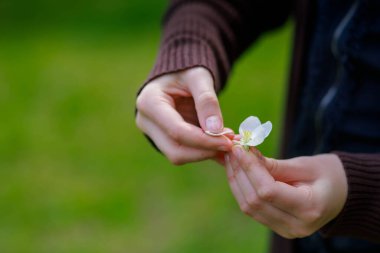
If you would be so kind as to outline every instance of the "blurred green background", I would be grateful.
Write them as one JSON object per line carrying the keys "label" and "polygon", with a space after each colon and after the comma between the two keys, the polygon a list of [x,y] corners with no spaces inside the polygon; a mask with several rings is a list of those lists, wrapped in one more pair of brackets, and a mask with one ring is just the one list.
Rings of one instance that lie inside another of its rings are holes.
{"label": "blurred green background", "polygon": [[[230,192],[223,168],[210,161],[178,167],[173,166],[152,148],[134,125],[134,107],[136,91],[148,74],[154,61],[160,37],[160,18],[165,9],[166,1],[110,0],[70,0],[62,1],[40,0],[2,0],[0,4],[0,245],[0,252],[159,252],[172,253],[183,252],[266,252],[269,231],[241,213]],[[288,24],[282,29],[265,36],[237,62],[227,87],[220,97],[226,125],[237,130],[239,123],[249,115],[258,115],[263,121],[271,120],[274,126],[273,133],[260,148],[266,156],[276,156],[280,135],[292,25]]]}

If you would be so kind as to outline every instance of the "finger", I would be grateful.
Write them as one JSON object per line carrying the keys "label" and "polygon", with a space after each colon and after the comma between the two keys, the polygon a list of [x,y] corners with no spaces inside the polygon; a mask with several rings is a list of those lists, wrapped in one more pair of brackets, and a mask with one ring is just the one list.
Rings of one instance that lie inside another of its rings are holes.
{"label": "finger", "polygon": [[180,165],[186,163],[200,161],[215,157],[217,153],[216,151],[205,150],[201,149],[197,149],[190,147],[180,145],[172,141],[160,128],[138,112],[136,119],[139,128],[149,136],[160,150],[165,154],[172,163],[176,165]]}
{"label": "finger", "polygon": [[196,77],[192,78],[192,82],[189,86],[190,93],[191,93],[194,99],[196,109],[199,121],[202,129],[217,133],[223,129],[223,122],[222,115],[217,96],[215,90],[214,86],[214,82],[211,75],[208,70],[202,69],[204,70],[199,70]]}
{"label": "finger", "polygon": [[242,135],[238,134],[234,136],[233,139],[233,140],[240,141],[241,140],[241,136]]}
{"label": "finger", "polygon": [[224,151],[228,151],[232,148],[232,143],[226,136],[215,137],[207,136],[202,129],[192,124],[186,122],[173,106],[170,101],[163,99],[153,99],[146,101],[145,107],[149,107],[149,110],[138,111],[151,121],[158,125],[173,141],[182,144],[182,145],[200,149],[204,149]]}
{"label": "finger", "polygon": [[241,167],[244,171],[248,172],[249,170],[249,175],[253,175],[252,182],[253,187],[258,190],[269,184],[273,184],[275,181],[273,177],[269,173],[264,166],[266,165],[263,162],[263,158],[259,155],[254,154],[255,150],[252,150],[252,153],[245,150],[239,145],[235,145],[232,149],[232,154],[233,160],[237,163],[236,167]]}
{"label": "finger", "polygon": [[225,166],[225,152],[218,152],[214,158],[211,158],[219,164],[223,166]]}
{"label": "finger", "polygon": [[[253,213],[257,212],[261,212],[264,208],[269,209],[266,207],[267,203],[259,198],[255,189],[250,181],[250,180],[244,170],[241,168],[239,163],[234,156],[230,156],[230,162],[232,169],[234,173],[234,177],[236,180],[237,184],[245,199],[251,208]],[[271,214],[266,214],[269,215]]]}
{"label": "finger", "polygon": [[297,219],[293,216],[272,205],[272,204],[260,199],[257,195],[255,190],[252,186],[244,170],[236,167],[239,165],[235,159],[231,156],[230,162],[232,169],[234,172],[236,182],[247,203],[249,206],[249,213],[251,217],[260,222],[264,224],[270,228],[276,231],[286,231],[291,224],[297,224]]}
{"label": "finger", "polygon": [[[276,207],[296,217],[301,218],[307,215],[305,211],[308,207],[313,205],[312,196],[312,187],[305,184],[296,187],[280,181],[276,181],[273,186],[271,186],[274,190],[270,189],[266,191],[268,192],[272,191],[272,193],[265,195],[260,196],[265,199],[265,198],[269,198],[272,204]],[[268,196],[271,194],[273,196]]]}
{"label": "finger", "polygon": [[234,129],[226,128],[226,127],[221,131],[225,132],[229,131],[231,132],[225,134],[223,135],[232,141],[235,137],[235,134],[233,130]]}
{"label": "finger", "polygon": [[292,183],[302,180],[311,180],[315,178],[315,174],[313,170],[308,170],[305,166],[306,162],[303,164],[299,162],[303,157],[298,157],[297,159],[293,159],[281,160],[270,158],[265,158],[265,166],[269,172],[275,179],[283,182],[287,182]]}
{"label": "finger", "polygon": [[[280,181],[275,181],[265,166],[266,164],[261,155],[250,152],[246,152],[239,147],[233,147],[233,155],[231,159],[236,159],[239,166],[243,168],[250,182],[257,194],[259,199],[273,204],[277,208],[293,216],[298,216],[302,215],[302,209],[305,203],[309,203],[311,196],[311,188],[304,184],[297,187]],[[283,163],[279,163],[275,166],[282,166]]]}
{"label": "finger", "polygon": [[250,215],[250,208],[246,201],[237,184],[236,180],[235,175],[231,166],[230,159],[228,154],[226,154],[225,157],[225,167],[229,185],[232,192],[242,212],[247,213],[245,214]]}

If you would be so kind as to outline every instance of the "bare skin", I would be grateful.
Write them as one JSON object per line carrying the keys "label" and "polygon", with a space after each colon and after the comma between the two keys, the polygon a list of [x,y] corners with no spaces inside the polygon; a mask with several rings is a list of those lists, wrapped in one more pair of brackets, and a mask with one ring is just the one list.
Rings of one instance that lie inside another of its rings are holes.
{"label": "bare skin", "polygon": [[257,149],[252,148],[247,152],[239,146],[235,146],[232,151],[226,155],[226,169],[231,190],[241,209],[244,213],[286,238],[298,238],[307,236],[315,232],[337,216],[341,211],[346,201],[348,189],[347,181],[343,166],[339,158],[333,154],[327,154],[305,157],[301,157],[285,160],[277,160],[263,157]]}
{"label": "bare skin", "polygon": [[212,77],[209,71],[201,66],[183,71],[165,75],[155,79],[146,85],[137,98],[137,111],[136,123],[139,128],[152,139],[157,146],[167,157],[173,164],[180,165],[186,163],[211,159],[221,160],[223,156],[221,152],[229,151],[232,147],[232,141],[224,136],[214,137],[204,134],[207,130],[214,133],[222,132],[224,129],[222,115],[217,97],[214,89],[214,85]]}
{"label": "bare skin", "polygon": [[172,163],[178,165],[202,160],[213,159],[224,165],[226,169],[231,189],[242,211],[254,219],[286,238],[306,237],[319,229],[337,216],[344,206],[347,196],[347,180],[341,160],[335,154],[325,154],[307,157],[301,157],[285,160],[277,160],[263,157],[257,149],[252,148],[247,152],[239,146],[233,146],[232,140],[236,140],[240,137],[232,133],[221,136],[209,136],[204,132],[219,133],[229,130],[224,128],[222,115],[214,88],[212,77],[208,69],[197,67],[182,71],[165,75],[153,80],[142,90],[137,100],[137,111],[136,123],[138,127],[154,141],[157,146]]}

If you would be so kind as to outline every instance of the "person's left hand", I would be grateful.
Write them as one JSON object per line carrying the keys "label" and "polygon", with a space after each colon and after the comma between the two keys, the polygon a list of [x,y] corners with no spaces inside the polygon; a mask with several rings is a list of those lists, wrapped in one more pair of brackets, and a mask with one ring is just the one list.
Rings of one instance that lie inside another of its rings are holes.
{"label": "person's left hand", "polygon": [[285,238],[298,238],[310,235],[336,217],[341,211],[346,201],[348,188],[347,181],[343,166],[339,158],[334,154],[325,154],[307,157],[301,157],[285,160],[277,160],[263,157],[257,149],[252,148],[247,152],[240,146],[235,146],[232,151],[225,156],[225,165],[231,189],[242,211],[257,221],[263,224]]}

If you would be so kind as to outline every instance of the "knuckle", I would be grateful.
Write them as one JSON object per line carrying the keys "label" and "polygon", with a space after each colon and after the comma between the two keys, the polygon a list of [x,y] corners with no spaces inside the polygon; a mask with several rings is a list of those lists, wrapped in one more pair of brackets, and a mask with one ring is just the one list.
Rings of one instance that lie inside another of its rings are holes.
{"label": "knuckle", "polygon": [[136,101],[136,107],[138,111],[143,111],[148,107],[147,105],[148,101],[142,92],[137,98]]}
{"label": "knuckle", "polygon": [[297,238],[301,238],[309,236],[314,232],[310,229],[305,227],[301,227],[299,231],[298,230]]}
{"label": "knuckle", "polygon": [[286,232],[284,233],[280,233],[280,235],[287,239],[294,239],[298,238],[294,233],[290,232]]}
{"label": "knuckle", "polygon": [[281,235],[287,239],[294,239],[299,238],[298,234],[295,230],[294,232],[294,229],[288,229],[287,231],[281,234]]}
{"label": "knuckle", "polygon": [[250,214],[251,217],[256,221],[257,221],[266,226],[268,226],[268,222],[267,224],[266,220],[263,219],[261,215],[260,215],[256,212],[254,212]]}
{"label": "knuckle", "polygon": [[201,105],[206,106],[213,105],[217,105],[218,103],[218,101],[216,95],[211,91],[204,91],[199,97],[199,101]]}
{"label": "knuckle", "polygon": [[172,161],[172,164],[176,166],[180,166],[185,164],[185,161],[182,159],[176,159]]}
{"label": "knuckle", "polygon": [[245,214],[249,216],[251,215],[251,209],[249,204],[248,203],[244,203],[240,205],[240,210]]}
{"label": "knuckle", "polygon": [[322,215],[322,210],[318,209],[315,209],[305,212],[302,218],[304,222],[309,224],[312,223],[313,223],[321,219]]}
{"label": "knuckle", "polygon": [[269,170],[271,174],[276,174],[276,173],[278,169],[278,161],[276,159],[270,158],[269,157],[270,165],[272,165],[268,167],[268,171]]}
{"label": "knuckle", "polygon": [[301,238],[306,237],[312,234],[313,232],[312,230],[306,227],[302,226],[292,229],[289,236],[292,237],[288,239]]}
{"label": "knuckle", "polygon": [[143,123],[141,117],[141,116],[138,112],[135,119],[135,122],[137,126],[140,130],[143,130]]}
{"label": "knuckle", "polygon": [[175,153],[171,153],[167,155],[168,158],[170,162],[174,165],[179,166],[184,164],[185,163],[185,159],[181,156]]}
{"label": "knuckle", "polygon": [[208,70],[203,67],[195,67],[193,68],[192,68],[185,72],[187,77],[191,78],[195,78],[195,79],[200,77],[201,76],[209,75],[209,74]]}
{"label": "knuckle", "polygon": [[284,232],[282,231],[276,231],[277,233],[286,239],[294,239],[298,237],[295,237],[293,233],[289,231]]}
{"label": "knuckle", "polygon": [[199,161],[203,161],[207,159],[213,159],[215,157],[216,153],[212,151],[201,150],[196,153],[193,154],[191,158],[191,161],[194,162]]}
{"label": "knuckle", "polygon": [[248,172],[253,170],[254,168],[254,162],[252,160],[250,155],[246,155],[248,156],[244,156],[240,159],[240,163],[242,167],[244,170],[244,171]]}
{"label": "knuckle", "polygon": [[260,209],[262,205],[260,200],[255,196],[253,195],[249,195],[247,198],[247,202],[250,208],[254,210],[258,210]]}
{"label": "knuckle", "polygon": [[168,130],[168,135],[174,142],[178,142],[180,138],[180,127],[178,125],[174,125],[169,129]]}
{"label": "knuckle", "polygon": [[228,175],[228,180],[231,184],[232,183],[235,181],[235,175],[231,175],[229,177]]}
{"label": "knuckle", "polygon": [[258,189],[257,194],[259,199],[270,202],[273,200],[275,192],[273,187],[268,185],[269,186],[263,186]]}

